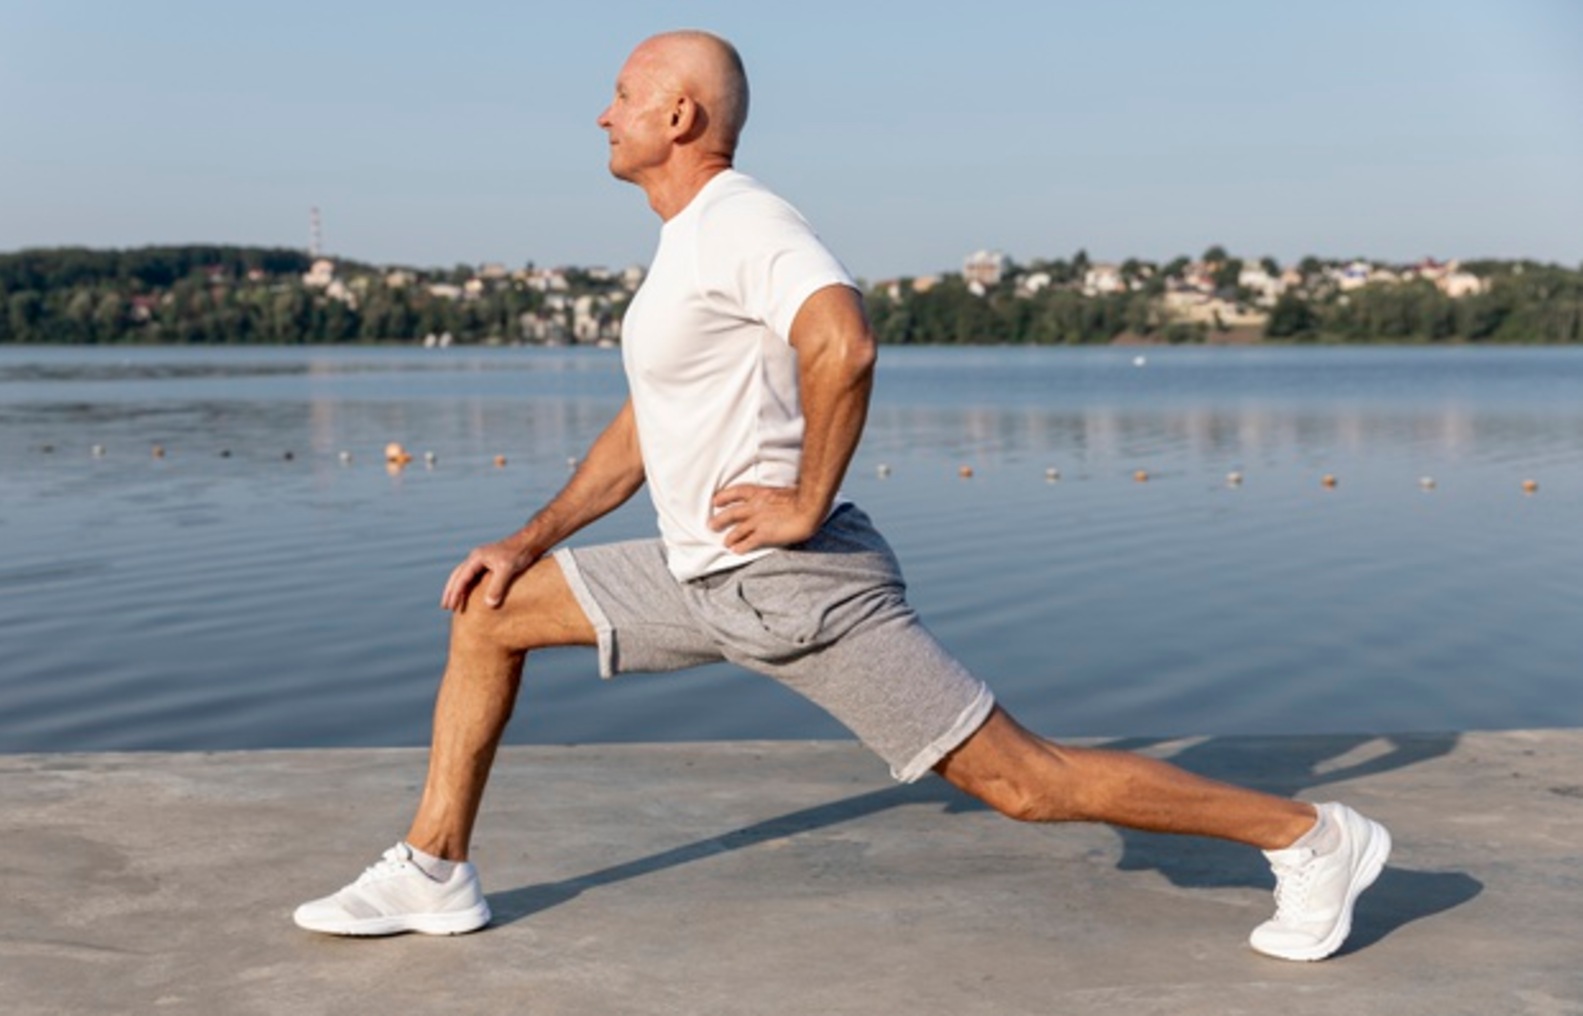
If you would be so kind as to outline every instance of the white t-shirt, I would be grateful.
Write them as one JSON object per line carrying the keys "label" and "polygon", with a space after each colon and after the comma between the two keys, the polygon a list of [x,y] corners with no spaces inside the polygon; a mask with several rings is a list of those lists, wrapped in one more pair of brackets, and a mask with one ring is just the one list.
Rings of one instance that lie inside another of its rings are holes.
{"label": "white t-shirt", "polygon": [[748,176],[729,169],[714,176],[682,211],[665,223],[651,268],[624,317],[622,351],[648,483],[671,572],[682,581],[740,565],[770,551],[739,555],[726,551],[723,534],[708,529],[712,498],[719,489],[739,483],[787,487],[798,481],[803,430],[795,352],[787,342],[792,322],[806,298],[830,284],[855,285],[849,275],[795,209]]}

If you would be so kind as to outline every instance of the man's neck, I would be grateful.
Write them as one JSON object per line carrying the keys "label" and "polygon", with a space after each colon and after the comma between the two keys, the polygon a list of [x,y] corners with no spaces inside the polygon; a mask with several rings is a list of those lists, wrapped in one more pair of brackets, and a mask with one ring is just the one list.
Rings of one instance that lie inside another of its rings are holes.
{"label": "man's neck", "polygon": [[733,168],[730,158],[710,156],[685,167],[681,167],[659,179],[643,182],[642,186],[654,211],[665,221],[669,221],[682,211],[712,179],[720,173]]}

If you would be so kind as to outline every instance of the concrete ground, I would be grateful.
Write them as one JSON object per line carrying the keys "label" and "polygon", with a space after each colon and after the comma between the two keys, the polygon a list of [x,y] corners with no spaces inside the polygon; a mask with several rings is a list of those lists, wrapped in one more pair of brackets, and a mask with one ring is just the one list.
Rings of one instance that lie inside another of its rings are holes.
{"label": "concrete ground", "polygon": [[861,748],[834,742],[508,748],[501,754],[475,848],[496,923],[474,936],[345,940],[298,931],[289,920],[294,905],[350,881],[402,832],[424,771],[420,750],[0,756],[0,1012],[8,1014],[144,1013],[201,1014],[545,1013],[588,1014],[1234,1014],[1583,1014],[1583,730],[1380,737],[1217,738],[1123,745],[1170,757],[1194,770],[1312,799],[1343,799],[1389,824],[1398,844],[1389,869],[1360,904],[1352,942],[1323,964],[1288,964],[1251,953],[1244,938],[1271,910],[1269,874],[1257,852],[1208,841],[1140,835],[1097,826],[1021,826],[981,809],[935,779],[899,788]]}

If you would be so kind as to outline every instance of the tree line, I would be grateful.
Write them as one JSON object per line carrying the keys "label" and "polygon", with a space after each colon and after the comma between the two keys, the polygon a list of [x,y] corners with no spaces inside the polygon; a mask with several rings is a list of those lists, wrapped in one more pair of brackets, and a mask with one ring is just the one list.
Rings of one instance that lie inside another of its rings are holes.
{"label": "tree line", "polygon": [[[1342,291],[1325,270],[1340,265],[1305,257],[1298,271],[1303,281],[1275,299],[1272,306],[1254,309],[1253,296],[1236,283],[1242,263],[1214,249],[1224,260],[1212,261],[1213,297],[1242,310],[1260,309],[1257,337],[1285,342],[1377,343],[1583,343],[1583,271],[1529,261],[1478,261],[1461,266],[1484,283],[1484,291],[1453,298],[1427,279],[1373,283]],[[1120,274],[1130,288],[1086,296],[1079,286],[1086,267],[1081,254],[1071,261],[1039,262],[1027,269],[1012,269],[995,286],[974,288],[961,275],[946,275],[923,289],[906,278],[871,290],[868,302],[872,325],[882,342],[900,344],[1105,344],[1123,337],[1166,343],[1206,342],[1234,328],[1218,321],[1187,321],[1168,312],[1163,299],[1173,280],[1179,278],[1189,259],[1179,258],[1162,266],[1133,260],[1122,264]],[[1050,278],[1050,284],[1030,293],[1025,280],[1037,270]],[[1278,275],[1278,266],[1267,262],[1265,270]]]}
{"label": "tree line", "polygon": [[0,256],[0,342],[66,344],[299,344],[404,341],[448,333],[459,342],[509,339],[521,316],[541,304],[542,294],[519,287],[500,286],[469,300],[433,295],[427,287],[434,283],[462,284],[474,274],[470,267],[405,272],[408,284],[387,286],[385,270],[354,262],[338,262],[337,271],[346,287],[336,296],[303,280],[312,259],[296,250],[214,246],[183,246],[101,251],[78,248],[32,250]]}
{"label": "tree line", "polygon": [[[337,263],[338,292],[304,281],[312,260],[300,250],[190,245],[117,250],[58,248],[0,254],[0,342],[67,344],[161,343],[186,344],[410,342],[449,333],[456,342],[513,342],[525,336],[524,316],[544,312],[547,294],[516,279],[492,279],[463,298],[430,290],[476,282],[473,268],[402,270],[402,284],[390,284],[389,270],[347,261]],[[926,287],[906,280],[868,290],[871,321],[879,341],[892,344],[1086,344],[1111,342],[1123,336],[1170,343],[1206,342],[1228,327],[1216,321],[1185,322],[1165,310],[1164,295],[1190,264],[1185,256],[1162,265],[1130,258],[1120,266],[1123,290],[1086,296],[1082,287],[1088,257],[1012,266],[995,286],[975,287],[959,274],[947,274]],[[1284,342],[1426,342],[1573,343],[1583,341],[1583,271],[1529,261],[1480,261],[1461,266],[1484,282],[1484,291],[1453,298],[1426,280],[1369,284],[1342,292],[1326,281],[1327,262],[1307,257],[1296,268],[1303,281],[1262,310],[1261,336]],[[1252,296],[1237,285],[1241,261],[1214,247],[1205,256],[1217,299],[1251,305]],[[567,296],[617,292],[612,282],[584,271],[566,270]],[[1026,284],[1036,274],[1045,283],[1035,290]]]}

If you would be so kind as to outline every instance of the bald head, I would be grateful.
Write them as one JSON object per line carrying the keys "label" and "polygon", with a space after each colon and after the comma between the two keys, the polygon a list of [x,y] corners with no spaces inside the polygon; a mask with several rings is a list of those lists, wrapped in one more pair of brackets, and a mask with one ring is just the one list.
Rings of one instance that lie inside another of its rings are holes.
{"label": "bald head", "polygon": [[720,37],[701,30],[682,30],[663,33],[645,40],[634,52],[633,59],[642,58],[651,63],[655,76],[692,100],[703,115],[699,141],[715,154],[730,158],[734,155],[749,109],[749,89],[744,65],[735,47]]}

